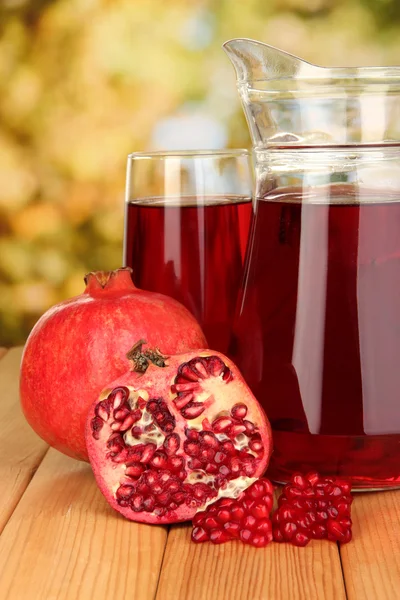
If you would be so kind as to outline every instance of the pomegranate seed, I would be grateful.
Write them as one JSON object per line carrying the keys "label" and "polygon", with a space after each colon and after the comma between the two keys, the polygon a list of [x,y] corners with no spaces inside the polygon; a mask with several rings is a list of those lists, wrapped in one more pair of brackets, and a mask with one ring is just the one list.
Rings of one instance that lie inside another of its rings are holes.
{"label": "pomegranate seed", "polygon": [[327,531],[325,526],[321,524],[317,524],[312,527],[311,530],[312,537],[316,539],[322,539],[327,536]]}
{"label": "pomegranate seed", "polygon": [[263,449],[263,445],[261,441],[257,440],[251,440],[249,443],[249,448],[255,452],[261,452]]}
{"label": "pomegranate seed", "polygon": [[216,452],[214,459],[217,464],[225,462],[227,458],[227,455],[222,452]]}
{"label": "pomegranate seed", "polygon": [[[272,507],[272,496],[264,490],[273,489],[270,484],[264,487],[262,479],[253,484],[239,495],[237,499],[227,498],[222,498],[211,504],[203,511],[197,513],[193,521],[194,527],[192,538],[195,542],[199,536],[203,542],[207,539],[216,543],[233,539],[239,539],[256,547],[265,546],[272,538],[272,529],[268,511],[260,508],[265,500]],[[258,502],[262,519],[251,513],[256,501],[249,494],[258,496],[261,490],[263,496],[258,498]],[[201,535],[196,531],[201,528]]]}
{"label": "pomegranate seed", "polygon": [[121,431],[125,431],[129,429],[133,424],[134,422],[134,418],[133,416],[129,414],[122,423],[120,429]]}
{"label": "pomegranate seed", "polygon": [[294,485],[301,490],[308,488],[310,484],[308,480],[303,476],[299,474],[297,474],[293,476],[293,485]]}
{"label": "pomegranate seed", "polygon": [[338,510],[333,506],[331,506],[327,509],[328,517],[335,519],[339,514]]}
{"label": "pomegranate seed", "polygon": [[222,523],[225,523],[229,521],[231,517],[229,510],[223,509],[218,511],[217,516],[218,520]]}
{"label": "pomegranate seed", "polygon": [[180,470],[185,466],[185,462],[184,458],[179,456],[179,457],[174,456],[169,459],[168,463],[168,467],[175,471],[179,471]]}
{"label": "pomegranate seed", "polygon": [[202,450],[198,441],[185,441],[184,444],[184,450],[188,456],[198,456]]}
{"label": "pomegranate seed", "polygon": [[210,532],[210,536],[209,538],[212,543],[217,544],[223,543],[230,540],[231,538],[228,534],[223,531],[219,529],[215,529]]}
{"label": "pomegranate seed", "polygon": [[142,397],[138,397],[137,401],[137,405],[139,409],[143,410],[146,407],[147,403]]}
{"label": "pomegranate seed", "polygon": [[283,543],[285,540],[282,533],[280,529],[276,527],[276,528],[273,529],[273,540],[279,543]]}
{"label": "pomegranate seed", "polygon": [[132,508],[135,512],[140,512],[143,508],[143,501],[144,501],[143,497],[139,494],[134,494],[131,499],[130,503]]}
{"label": "pomegranate seed", "polygon": [[200,432],[200,437],[201,437],[204,444],[214,449],[217,449],[220,445],[218,440],[212,432],[208,431],[202,432],[204,431]]}
{"label": "pomegranate seed", "polygon": [[244,542],[249,542],[252,536],[252,532],[250,530],[246,529],[242,529],[239,533],[239,538]]}
{"label": "pomegranate seed", "polygon": [[256,526],[257,522],[257,520],[254,516],[250,514],[251,515],[247,515],[243,521],[243,523],[244,527],[248,529],[252,529]]}
{"label": "pomegranate seed", "polygon": [[198,373],[201,378],[205,379],[209,378],[209,374],[205,367],[203,363],[199,360],[200,361],[195,362],[192,368],[196,372]]}
{"label": "pomegranate seed", "polygon": [[234,457],[229,461],[228,466],[229,468],[233,475],[234,474],[238,474],[241,470],[241,465],[239,459],[236,457]]}
{"label": "pomegranate seed", "polygon": [[265,494],[264,487],[261,481],[256,481],[253,485],[248,488],[247,493],[248,496],[253,499],[258,499],[260,498]]}
{"label": "pomegranate seed", "polygon": [[151,459],[150,462],[151,465],[156,468],[163,469],[167,467],[167,456],[164,452],[160,451],[157,451]]}
{"label": "pomegranate seed", "polygon": [[327,512],[323,511],[316,511],[316,518],[317,522],[323,522],[327,520],[328,519],[328,515]]}
{"label": "pomegranate seed", "polygon": [[140,462],[145,463],[149,462],[152,458],[156,451],[156,445],[154,444],[149,443],[144,447],[142,455],[141,454]]}
{"label": "pomegranate seed", "polygon": [[209,474],[217,474],[219,471],[219,469],[217,465],[213,463],[209,463],[205,466],[204,470]]}
{"label": "pomegranate seed", "polygon": [[194,393],[190,391],[191,392],[188,392],[180,393],[173,401],[178,410],[180,410],[183,408],[192,401],[194,397]]}
{"label": "pomegranate seed", "polygon": [[272,525],[270,519],[262,519],[258,521],[257,528],[257,532],[262,534],[268,536],[272,535]]}
{"label": "pomegranate seed", "polygon": [[281,510],[280,509],[280,514],[281,518],[285,521],[292,521],[296,520],[298,512],[298,511],[290,507],[283,506]]}
{"label": "pomegranate seed", "polygon": [[130,412],[129,408],[124,407],[114,411],[114,418],[121,421],[125,419],[126,416],[130,414]]}
{"label": "pomegranate seed", "polygon": [[233,378],[233,374],[231,370],[227,367],[225,367],[222,377],[223,381],[226,383],[230,382]]}
{"label": "pomegranate seed", "polygon": [[282,494],[278,500],[278,510],[271,516],[274,524],[274,538],[278,541],[286,540],[298,546],[304,546],[312,539],[327,539],[344,543],[351,540],[351,528],[350,509],[352,498],[346,494],[350,484],[346,481],[328,477],[321,477],[316,473],[310,473],[305,477],[299,474],[293,475],[290,483],[285,486]]}
{"label": "pomegranate seed", "polygon": [[192,402],[184,408],[181,412],[182,416],[187,419],[192,419],[196,418],[201,414],[203,413],[205,409],[205,405],[203,403],[193,402]]}
{"label": "pomegranate seed", "polygon": [[101,402],[96,406],[95,411],[96,415],[102,419],[103,421],[107,421],[110,415],[110,410],[108,404],[103,401],[104,402]]}
{"label": "pomegranate seed", "polygon": [[185,434],[188,440],[195,441],[197,441],[198,440],[200,436],[198,431],[194,429],[188,428],[185,429]]}
{"label": "pomegranate seed", "polygon": [[261,519],[269,517],[270,512],[272,507],[272,501],[271,499],[271,503],[265,504],[256,504],[251,510],[252,515],[257,519]]}
{"label": "pomegranate seed", "polygon": [[114,410],[118,409],[129,397],[129,391],[128,389],[124,387],[119,387],[121,388],[116,388],[109,394],[108,398],[111,402]]}
{"label": "pomegranate seed", "polygon": [[222,433],[232,425],[232,420],[228,417],[219,417],[213,421],[212,425],[214,432],[218,433]]}
{"label": "pomegranate seed", "polygon": [[284,538],[287,540],[291,540],[294,535],[297,531],[297,527],[295,523],[288,522],[286,523],[285,523],[282,529],[282,533]]}
{"label": "pomegranate seed", "polygon": [[247,420],[243,420],[243,425],[245,425],[247,435],[251,435],[255,430],[255,425],[251,422]]}
{"label": "pomegranate seed", "polygon": [[239,403],[233,406],[231,410],[231,414],[233,418],[240,420],[244,419],[247,414],[247,407],[245,404]]}
{"label": "pomegranate seed", "polygon": [[174,493],[179,491],[180,487],[179,483],[176,481],[172,481],[168,486],[168,490],[170,493]]}
{"label": "pomegranate seed", "polygon": [[136,478],[140,477],[140,476],[144,471],[144,467],[139,463],[134,463],[129,466],[127,466],[125,473],[128,476]]}
{"label": "pomegranate seed", "polygon": [[236,450],[234,445],[231,440],[226,440],[222,442],[221,449],[227,454],[231,456],[234,456],[236,452]]}
{"label": "pomegranate seed", "polygon": [[181,492],[177,492],[172,495],[172,500],[178,504],[179,505],[183,503],[185,499],[185,493]]}
{"label": "pomegranate seed", "polygon": [[242,526],[238,523],[230,521],[224,523],[224,530],[234,538],[238,538],[239,536],[239,532]]}
{"label": "pomegranate seed", "polygon": [[[122,423],[118,421],[114,421],[110,426],[111,430],[116,432],[121,430],[121,427]],[[101,422],[101,426],[104,424],[102,420],[100,419],[98,420]],[[92,430],[93,428],[93,420],[92,422]]]}
{"label": "pomegranate seed", "polygon": [[212,376],[217,377],[219,377],[224,371],[226,367],[226,366],[220,358],[216,356],[212,356],[207,358],[208,366],[208,370]]}
{"label": "pomegranate seed", "polygon": [[168,456],[175,455],[180,446],[180,438],[178,434],[174,433],[166,436],[165,441],[164,439],[163,445]]}
{"label": "pomegranate seed", "polygon": [[123,485],[118,488],[116,494],[118,499],[119,498],[126,499],[130,497],[134,491],[134,490],[133,486]]}
{"label": "pomegranate seed", "polygon": [[228,431],[230,437],[235,437],[246,431],[246,427],[244,425],[236,424],[230,427]]}
{"label": "pomegranate seed", "polygon": [[234,521],[241,521],[243,518],[245,514],[244,508],[240,506],[236,506],[232,508],[231,512],[231,516]]}
{"label": "pomegranate seed", "polygon": [[215,452],[212,448],[209,448],[201,450],[200,455],[200,459],[203,462],[207,463],[213,460],[215,456]]}
{"label": "pomegranate seed", "polygon": [[209,529],[217,528],[219,524],[217,520],[213,517],[209,516],[211,517],[207,517],[204,521],[204,525]]}
{"label": "pomegranate seed", "polygon": [[195,527],[192,532],[192,536],[191,536],[193,541],[199,543],[209,540],[209,536],[207,532],[201,527]]}
{"label": "pomegranate seed", "polygon": [[147,512],[151,512],[154,510],[156,502],[153,496],[148,496],[143,502],[143,509]]}
{"label": "pomegranate seed", "polygon": [[318,473],[314,472],[311,472],[307,474],[306,477],[312,486],[316,486],[314,485],[319,481],[320,477]]}
{"label": "pomegranate seed", "polygon": [[179,383],[172,386],[171,387],[171,391],[174,393],[188,392],[192,392],[196,390],[198,387],[198,383],[196,382],[188,382],[184,383]]}
{"label": "pomegranate seed", "polygon": [[265,536],[259,535],[261,534],[252,535],[251,544],[255,547],[259,548],[267,546],[268,544],[272,539],[272,533],[269,538]]}
{"label": "pomegranate seed", "polygon": [[188,463],[189,468],[194,470],[201,469],[203,468],[203,464],[202,461],[196,458],[192,458]]}
{"label": "pomegranate seed", "polygon": [[100,437],[100,432],[104,424],[104,420],[100,417],[96,417],[92,419],[91,424],[92,432],[94,439],[98,440]]}
{"label": "pomegranate seed", "polygon": [[293,541],[294,544],[299,547],[303,547],[307,545],[309,543],[310,539],[307,535],[301,532],[299,532],[295,534]]}

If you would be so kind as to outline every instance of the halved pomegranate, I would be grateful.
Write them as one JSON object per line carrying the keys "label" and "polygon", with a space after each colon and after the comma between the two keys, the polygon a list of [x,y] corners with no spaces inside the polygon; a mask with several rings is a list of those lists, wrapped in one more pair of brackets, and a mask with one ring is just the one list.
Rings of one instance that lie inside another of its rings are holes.
{"label": "halved pomegranate", "polygon": [[89,412],[86,431],[87,451],[98,485],[111,506],[129,519],[150,523],[172,523],[191,519],[196,512],[221,497],[236,497],[262,475],[267,467],[272,447],[271,430],[266,416],[235,365],[225,355],[209,350],[195,351],[165,358],[158,350],[142,350],[142,340],[134,348],[130,355],[134,368],[104,391]]}

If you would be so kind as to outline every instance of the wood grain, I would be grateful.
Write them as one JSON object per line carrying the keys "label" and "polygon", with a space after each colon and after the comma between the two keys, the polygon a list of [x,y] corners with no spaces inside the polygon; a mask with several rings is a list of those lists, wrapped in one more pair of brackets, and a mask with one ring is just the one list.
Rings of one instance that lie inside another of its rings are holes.
{"label": "wood grain", "polygon": [[363,494],[358,494],[354,502],[352,512],[354,538],[352,542],[341,547],[341,557],[346,583],[346,587],[349,600],[394,600],[400,597],[400,490],[384,492]]}
{"label": "wood grain", "polygon": [[46,456],[4,530],[0,542],[0,598],[9,598],[13,600],[24,600],[28,597],[34,600],[82,600],[123,599],[148,600],[154,598],[167,536],[166,528],[134,523],[124,519],[110,508],[97,488],[89,465],[64,456],[51,448]]}
{"label": "wood grain", "polygon": [[230,598],[238,600],[345,600],[345,593],[338,550],[335,544],[324,542],[313,542],[305,548],[297,548],[288,544],[272,544],[264,549],[256,549],[238,542],[231,542],[221,545],[213,545],[209,543],[195,544],[190,541],[191,526],[175,526],[170,530],[156,600],[212,600]]}
{"label": "wood grain", "polygon": [[22,348],[15,348],[4,354],[0,361],[0,491],[0,533],[12,513],[47,450],[48,446],[35,434],[26,421],[22,413],[19,402],[19,371]]}

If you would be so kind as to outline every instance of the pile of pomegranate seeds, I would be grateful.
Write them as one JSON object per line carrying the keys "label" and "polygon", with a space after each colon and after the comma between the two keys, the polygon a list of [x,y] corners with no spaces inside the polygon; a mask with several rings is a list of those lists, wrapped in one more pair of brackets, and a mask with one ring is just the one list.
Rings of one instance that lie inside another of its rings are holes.
{"label": "pile of pomegranate seeds", "polygon": [[272,539],[272,526],[269,517],[273,503],[273,485],[266,479],[262,478],[255,482],[235,499],[229,498],[222,498],[211,504],[203,511],[196,513],[193,519],[194,528],[192,532],[192,540],[198,543],[206,541],[210,541],[215,544],[219,544],[232,540],[238,540],[256,547],[265,547]]}
{"label": "pile of pomegranate seeds", "polygon": [[237,539],[256,547],[263,547],[273,540],[277,542],[289,542],[297,546],[306,546],[311,539],[326,539],[343,543],[349,542],[352,536],[351,505],[353,499],[350,494],[350,483],[342,479],[320,476],[316,473],[311,473],[305,476],[298,474],[293,475],[290,482],[284,488],[278,500],[278,507],[270,519],[273,502],[273,486],[267,479],[261,478],[240,494],[237,499],[222,498],[211,504],[204,511],[196,513],[193,520],[192,540],[197,543],[208,541],[218,544]]}
{"label": "pile of pomegranate seeds", "polygon": [[273,530],[273,539],[278,542],[289,542],[298,546],[306,546],[311,539],[326,539],[343,543],[350,542],[352,535],[351,527],[352,523],[350,516],[352,499],[350,492],[350,483],[346,480],[330,477],[322,477],[315,473],[311,473],[306,476],[298,474],[293,475],[290,483],[285,486],[281,495],[278,500],[278,508],[272,516]]}

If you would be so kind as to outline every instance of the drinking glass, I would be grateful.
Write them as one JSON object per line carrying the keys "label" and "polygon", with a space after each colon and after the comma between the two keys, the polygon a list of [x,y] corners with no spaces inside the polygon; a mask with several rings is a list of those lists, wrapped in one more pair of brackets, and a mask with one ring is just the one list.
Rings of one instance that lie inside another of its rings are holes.
{"label": "drinking glass", "polygon": [[198,320],[207,338],[209,347],[223,352],[227,351],[238,291],[242,275],[243,263],[252,213],[252,172],[250,154],[245,150],[240,150],[134,153],[129,155],[127,169],[124,250],[124,265],[133,268],[133,281],[137,287],[171,296],[187,307]]}

